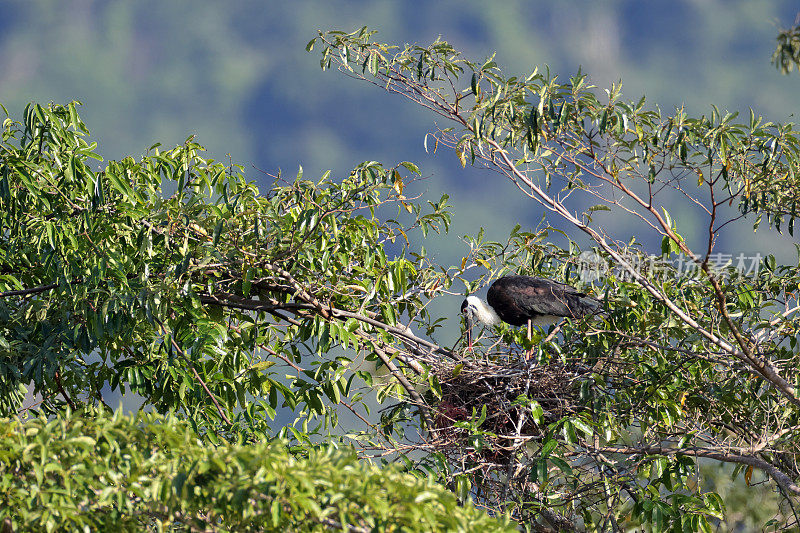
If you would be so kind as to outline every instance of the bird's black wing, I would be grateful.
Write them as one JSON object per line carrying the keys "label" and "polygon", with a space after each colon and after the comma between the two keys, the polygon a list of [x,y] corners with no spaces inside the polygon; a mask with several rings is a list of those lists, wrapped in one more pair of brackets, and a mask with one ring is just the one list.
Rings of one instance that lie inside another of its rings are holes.
{"label": "bird's black wing", "polygon": [[581,292],[569,285],[545,279],[526,276],[507,276],[497,279],[490,288],[487,297],[489,303],[503,320],[513,325],[524,325],[528,319],[543,316],[579,317],[598,311],[601,305],[599,301]]}

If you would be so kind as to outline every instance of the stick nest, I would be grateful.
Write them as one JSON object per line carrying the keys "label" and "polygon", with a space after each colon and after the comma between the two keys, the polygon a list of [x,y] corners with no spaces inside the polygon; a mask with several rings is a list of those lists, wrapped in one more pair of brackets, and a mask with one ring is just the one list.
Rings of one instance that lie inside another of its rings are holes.
{"label": "stick nest", "polygon": [[[586,382],[593,370],[580,364],[553,363],[542,365],[522,360],[505,359],[498,361],[465,360],[459,363],[450,360],[442,361],[433,370],[440,384],[442,397],[435,409],[435,423],[440,444],[456,444],[469,436],[466,429],[454,427],[454,423],[468,421],[475,413],[477,417],[486,406],[486,418],[479,429],[494,435],[483,436],[492,442],[491,448],[497,450],[512,449],[516,440],[541,436],[549,424],[582,409],[578,401],[581,383]],[[537,401],[543,411],[541,423],[536,422],[531,410],[533,404],[523,399]]]}

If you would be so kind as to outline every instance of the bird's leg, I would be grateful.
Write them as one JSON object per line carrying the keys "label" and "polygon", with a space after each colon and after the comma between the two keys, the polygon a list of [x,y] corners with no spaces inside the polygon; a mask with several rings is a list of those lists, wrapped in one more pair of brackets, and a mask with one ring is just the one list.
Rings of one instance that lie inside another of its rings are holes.
{"label": "bird's leg", "polygon": [[[527,336],[528,344],[530,344],[532,337],[532,320],[529,318],[527,322]],[[525,360],[528,361],[533,353],[533,348],[529,347],[526,351],[525,356]]]}

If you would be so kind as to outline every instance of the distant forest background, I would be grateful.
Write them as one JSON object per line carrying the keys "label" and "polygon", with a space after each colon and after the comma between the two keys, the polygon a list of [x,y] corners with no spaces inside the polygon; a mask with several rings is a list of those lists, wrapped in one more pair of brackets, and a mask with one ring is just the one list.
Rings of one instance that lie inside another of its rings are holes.
{"label": "distant forest background", "polygon": [[[507,186],[499,187],[479,169],[462,168],[451,152],[425,153],[423,136],[434,127],[431,116],[409,103],[336,73],[321,72],[316,55],[306,53],[303,46],[321,29],[353,30],[363,25],[379,30],[382,40],[426,44],[440,36],[479,60],[497,51],[497,60],[507,74],[528,72],[538,65],[567,78],[581,68],[600,89],[621,80],[625,97],[634,101],[646,94],[648,105],[668,110],[683,104],[691,114],[709,113],[712,105],[747,115],[749,106],[768,120],[795,121],[800,105],[800,78],[782,75],[769,63],[779,28],[792,26],[799,8],[795,1],[752,1],[684,0],[665,2],[616,1],[604,2],[441,1],[429,3],[378,1],[183,1],[35,0],[24,2],[0,0],[0,101],[16,119],[28,101],[63,103],[75,99],[84,103],[81,113],[106,159],[141,155],[156,141],[169,148],[194,134],[214,158],[244,165],[250,177],[266,185],[270,180],[261,170],[293,177],[301,164],[306,177],[313,179],[329,168],[340,177],[361,161],[374,159],[390,164],[406,159],[418,163],[426,179],[417,185],[418,192],[449,193],[455,212],[451,236],[424,243],[444,264],[459,261],[466,248],[456,237],[486,228],[488,238],[504,240],[515,224],[536,228],[544,213]],[[795,262],[796,252],[789,242],[752,232],[752,220],[730,227],[719,249],[735,254],[774,253],[780,262]],[[609,221],[617,226],[616,237],[625,240],[636,234],[636,225],[624,219]],[[676,212],[682,227],[691,226],[692,212]],[[660,243],[644,242],[646,251],[660,254]],[[702,237],[684,233],[691,245]],[[566,245],[566,240],[554,233],[555,243]]]}

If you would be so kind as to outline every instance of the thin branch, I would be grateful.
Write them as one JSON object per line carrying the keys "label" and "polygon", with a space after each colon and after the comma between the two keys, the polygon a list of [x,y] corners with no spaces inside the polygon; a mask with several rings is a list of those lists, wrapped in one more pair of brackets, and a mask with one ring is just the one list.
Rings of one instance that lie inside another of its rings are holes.
{"label": "thin branch", "polygon": [[8,291],[0,293],[0,297],[4,298],[12,296],[21,296],[33,294],[37,294],[51,290],[56,288],[60,285],[57,283],[53,283],[51,284],[43,285],[24,289]]}
{"label": "thin branch", "polygon": [[627,455],[662,455],[666,456],[683,455],[707,458],[725,462],[748,465],[766,472],[785,492],[800,496],[800,488],[787,474],[768,462],[754,455],[749,455],[749,450],[732,448],[727,451],[695,447],[679,448],[671,448],[660,446],[626,447],[604,446],[606,447],[592,448],[592,450],[603,453],[615,453]]}
{"label": "thin branch", "polygon": [[800,311],[800,305],[795,307],[791,308],[784,311],[779,315],[770,321],[767,325],[763,327],[762,331],[758,332],[755,337],[756,341],[758,342],[764,339],[768,336],[767,332],[772,330],[776,326],[780,323],[784,321],[790,315],[799,311]]}
{"label": "thin branch", "polygon": [[[394,377],[403,387],[409,395],[416,403],[419,409],[425,424],[429,431],[433,431],[435,427],[427,404],[420,394],[387,354],[377,343],[373,341],[372,346],[375,353],[387,367]],[[366,338],[370,337],[360,328],[355,331],[356,333]]]}
{"label": "thin branch", "polygon": [[[608,243],[605,238],[571,213],[559,202],[546,193],[524,173],[517,168],[510,159],[508,153],[492,140],[486,139],[487,143],[495,149],[508,170],[531,189],[531,197],[538,201],[548,209],[556,213],[592,238],[606,252],[651,295],[670,309],[683,322],[728,353],[740,359],[752,367],[786,397],[793,405],[800,406],[800,398],[797,397],[795,389],[777,371],[771,364],[755,356],[752,352],[739,350],[729,342],[706,329],[668,298]],[[663,226],[672,239],[679,243],[689,257],[696,258],[683,242],[674,233],[668,224],[655,212],[656,218],[663,222]],[[709,279],[718,297],[723,293],[714,275],[709,275]],[[729,324],[738,342],[741,335],[734,326],[728,314],[724,311],[723,315]],[[646,208],[645,201],[639,200]]]}
{"label": "thin branch", "polygon": [[207,395],[212,401],[221,417],[227,424],[232,425],[232,423],[223,410],[217,400],[195,368],[191,361],[175,340],[171,332],[168,332],[165,326],[160,320],[156,319],[161,329],[163,334],[168,336],[173,347],[189,366],[195,377],[205,391]]}
{"label": "thin branch", "polygon": [[362,314],[337,308],[330,305],[324,306],[317,300],[304,292],[311,301],[306,303],[298,302],[285,302],[253,300],[243,299],[237,296],[225,293],[218,293],[214,295],[200,295],[199,299],[203,303],[246,310],[272,312],[281,310],[296,313],[300,311],[309,311],[317,313],[329,320],[333,318],[352,318],[359,321],[384,330],[410,342],[428,348],[428,352],[443,355],[455,361],[461,360],[456,354],[441,347],[435,343],[417,336],[407,328],[392,326],[372,317]]}
{"label": "thin branch", "polygon": [[67,403],[73,411],[76,410],[76,405],[70,397],[64,388],[59,371],[57,370],[54,375],[55,382],[57,387],[59,391],[65,399]]}

